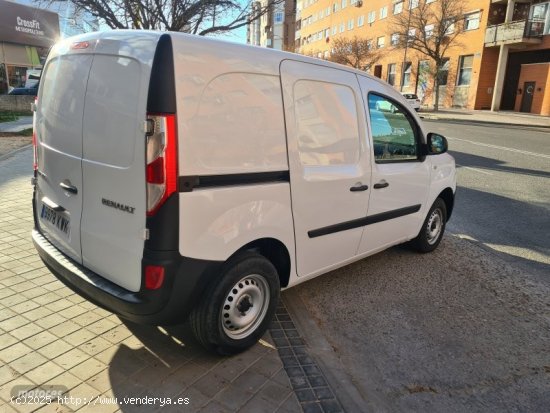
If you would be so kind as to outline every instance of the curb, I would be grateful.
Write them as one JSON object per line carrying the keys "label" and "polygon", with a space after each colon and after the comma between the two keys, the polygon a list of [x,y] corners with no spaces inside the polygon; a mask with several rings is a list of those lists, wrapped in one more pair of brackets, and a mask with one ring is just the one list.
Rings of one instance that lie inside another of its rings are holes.
{"label": "curb", "polygon": [[443,122],[460,124],[475,125],[488,125],[503,126],[513,128],[523,128],[546,129],[550,129],[550,125],[538,125],[522,123],[510,123],[493,121],[470,119],[467,120],[465,119],[447,118],[443,117],[433,116],[419,115],[423,121],[439,121]]}
{"label": "curb", "polygon": [[11,151],[3,155],[0,155],[0,161],[2,161],[22,151],[31,147],[32,147],[32,144],[27,144],[29,145],[26,145]]}
{"label": "curb", "polygon": [[304,303],[297,292],[291,289],[283,292],[281,297],[291,316],[298,328],[307,345],[310,354],[316,361],[318,366],[322,372],[343,408],[347,412],[385,412],[390,410],[386,405],[373,394],[361,394],[353,382],[353,378],[348,375],[338,356],[317,325],[310,315]]}

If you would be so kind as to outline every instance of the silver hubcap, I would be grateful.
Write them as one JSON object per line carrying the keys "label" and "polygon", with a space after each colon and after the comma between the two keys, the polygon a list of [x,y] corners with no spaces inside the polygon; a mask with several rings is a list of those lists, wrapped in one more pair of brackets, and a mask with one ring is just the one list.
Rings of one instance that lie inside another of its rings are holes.
{"label": "silver hubcap", "polygon": [[426,229],[427,237],[427,242],[431,245],[437,242],[438,238],[440,237],[443,225],[442,213],[440,209],[436,208],[432,213],[429,218]]}
{"label": "silver hubcap", "polygon": [[253,333],[261,323],[265,317],[270,301],[269,286],[266,281],[261,275],[253,274],[243,278],[234,285],[224,300],[224,304],[221,313],[221,321],[224,332],[231,338],[236,339],[242,339]]}

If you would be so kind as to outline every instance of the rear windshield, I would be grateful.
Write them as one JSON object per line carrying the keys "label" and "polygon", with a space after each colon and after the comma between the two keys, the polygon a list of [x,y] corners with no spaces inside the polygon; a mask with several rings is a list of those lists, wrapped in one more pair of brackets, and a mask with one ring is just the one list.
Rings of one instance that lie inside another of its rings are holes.
{"label": "rear windshield", "polygon": [[403,96],[407,99],[418,99],[417,95],[413,94],[404,94]]}

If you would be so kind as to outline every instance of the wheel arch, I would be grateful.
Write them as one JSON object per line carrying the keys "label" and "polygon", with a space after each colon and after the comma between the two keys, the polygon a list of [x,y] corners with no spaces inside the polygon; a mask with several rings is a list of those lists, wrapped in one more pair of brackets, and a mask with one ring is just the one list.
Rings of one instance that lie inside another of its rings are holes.
{"label": "wheel arch", "polygon": [[284,243],[274,238],[261,238],[248,243],[233,253],[229,259],[244,251],[253,251],[263,256],[271,262],[276,269],[279,276],[280,284],[281,288],[287,287],[289,283],[291,270],[291,258],[288,250]]}
{"label": "wheel arch", "polygon": [[445,203],[447,211],[447,221],[449,221],[450,217],[451,217],[454,206],[454,194],[451,188],[447,187],[449,188],[444,189],[438,196],[437,198],[441,198]]}

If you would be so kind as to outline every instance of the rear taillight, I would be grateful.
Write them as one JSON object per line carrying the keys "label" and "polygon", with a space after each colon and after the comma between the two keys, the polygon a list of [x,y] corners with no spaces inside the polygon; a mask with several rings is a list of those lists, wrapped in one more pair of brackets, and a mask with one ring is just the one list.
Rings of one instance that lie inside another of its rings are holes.
{"label": "rear taillight", "polygon": [[146,174],[147,192],[147,215],[150,216],[154,215],[170,195],[176,192],[178,171],[177,162],[177,136],[175,115],[171,114],[148,114],[147,119]]}
{"label": "rear taillight", "polygon": [[32,136],[33,154],[33,170],[36,171],[38,170],[38,158],[37,148],[36,127],[36,121],[35,123],[36,115],[36,109],[38,101],[38,100],[37,96],[34,101],[33,110],[33,132]]}
{"label": "rear taillight", "polygon": [[149,290],[156,290],[162,287],[163,281],[164,281],[165,271],[164,267],[160,266],[152,265],[147,265],[145,268],[145,288]]}

